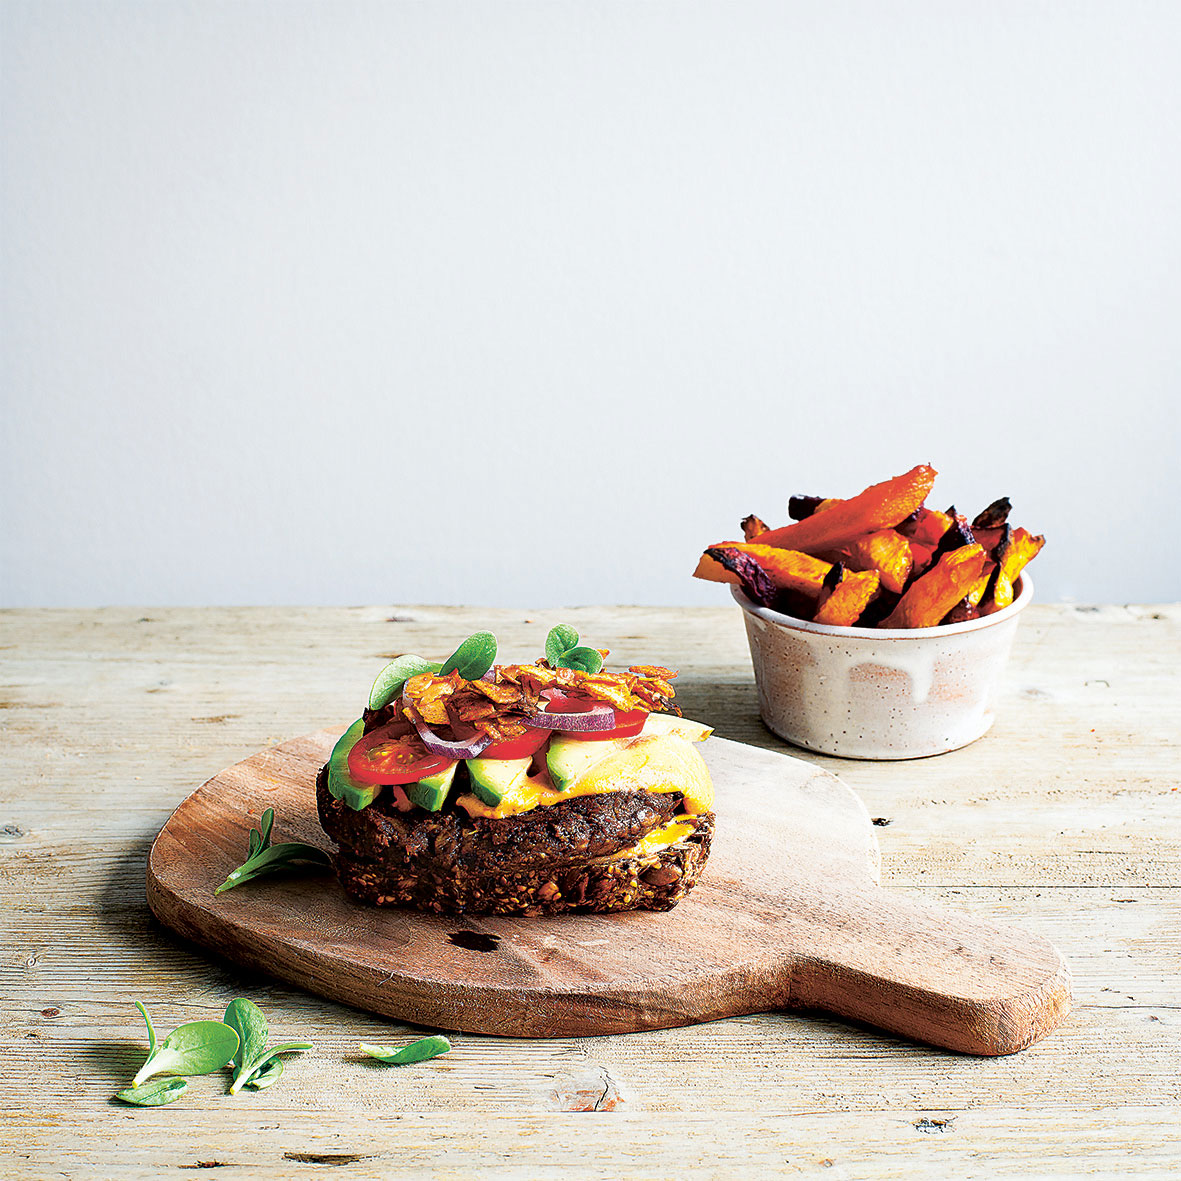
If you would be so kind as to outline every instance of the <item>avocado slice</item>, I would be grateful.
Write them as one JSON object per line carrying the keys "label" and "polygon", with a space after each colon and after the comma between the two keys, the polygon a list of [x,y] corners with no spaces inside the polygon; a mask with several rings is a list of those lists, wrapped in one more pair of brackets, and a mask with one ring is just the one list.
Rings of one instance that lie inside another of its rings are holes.
{"label": "avocado slice", "polygon": [[525,779],[532,760],[531,756],[523,759],[502,760],[478,758],[466,760],[473,793],[484,803],[491,807],[499,805],[507,795]]}
{"label": "avocado slice", "polygon": [[674,735],[693,742],[705,741],[713,734],[713,730],[699,722],[666,714],[649,713],[641,733],[645,736]]}
{"label": "avocado slice", "polygon": [[565,791],[591,767],[621,749],[632,740],[626,739],[591,740],[566,736],[555,736],[550,742],[546,755],[547,768],[556,791]]}
{"label": "avocado slice", "polygon": [[348,769],[348,753],[364,733],[364,719],[358,719],[338,740],[329,759],[328,772],[328,788],[331,795],[356,811],[362,810],[372,803],[381,790],[381,786],[362,783],[352,777]]}
{"label": "avocado slice", "polygon": [[445,803],[453,783],[459,763],[453,761],[444,769],[413,783],[404,785],[404,791],[411,802],[431,812],[438,812]]}

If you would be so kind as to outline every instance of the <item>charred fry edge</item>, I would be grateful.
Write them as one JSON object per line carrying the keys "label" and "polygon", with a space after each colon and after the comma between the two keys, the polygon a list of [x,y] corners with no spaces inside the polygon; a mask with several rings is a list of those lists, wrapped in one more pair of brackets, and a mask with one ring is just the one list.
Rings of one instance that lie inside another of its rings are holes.
{"label": "charred fry edge", "polygon": [[974,518],[972,525],[973,529],[990,529],[999,528],[1005,525],[1012,507],[1009,498],[1005,496],[993,501]]}
{"label": "charred fry edge", "polygon": [[805,519],[814,514],[820,505],[826,498],[817,496],[803,495],[794,495],[789,498],[788,505],[788,514],[790,519],[797,521]]}

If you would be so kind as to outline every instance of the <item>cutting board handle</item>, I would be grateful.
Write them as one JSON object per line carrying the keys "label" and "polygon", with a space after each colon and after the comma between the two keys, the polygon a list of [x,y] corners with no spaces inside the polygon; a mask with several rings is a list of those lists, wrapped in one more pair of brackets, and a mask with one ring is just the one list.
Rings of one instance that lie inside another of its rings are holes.
{"label": "cutting board handle", "polygon": [[1057,1026],[1071,1009],[1070,972],[1058,951],[1047,940],[1019,929],[998,927],[913,900],[896,891],[874,887],[862,893],[831,899],[831,905],[806,916],[792,916],[793,946],[799,949],[799,920],[808,924],[812,954],[795,956],[787,986],[790,1007],[822,1010],[937,1046],[975,1055],[1005,1055],[1024,1049]]}

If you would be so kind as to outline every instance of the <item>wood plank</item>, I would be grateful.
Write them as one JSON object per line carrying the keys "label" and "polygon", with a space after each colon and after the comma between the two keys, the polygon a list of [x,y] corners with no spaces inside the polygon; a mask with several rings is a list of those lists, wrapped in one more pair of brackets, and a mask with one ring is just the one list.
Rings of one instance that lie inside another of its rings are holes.
{"label": "wood plank", "polygon": [[[392,1111],[378,1098],[360,1111],[360,1102],[327,1090],[318,1098],[323,1105],[345,1102],[326,1126],[323,1113],[305,1109],[292,1115],[277,1110],[261,1097],[251,1098],[249,1115],[224,1111],[233,1101],[196,1086],[196,1094],[166,1110],[110,1113],[81,1121],[66,1134],[50,1125],[37,1129],[41,1142],[8,1150],[7,1158],[22,1177],[60,1176],[65,1154],[93,1173],[124,1178],[191,1177],[190,1170],[217,1167],[216,1177],[236,1181],[266,1175],[302,1175],[301,1165],[344,1166],[347,1177],[491,1177],[509,1181],[546,1177],[626,1176],[644,1181],[686,1176],[721,1179],[739,1172],[771,1176],[804,1174],[827,1178],[869,1177],[901,1181],[917,1177],[987,1179],[998,1177],[1076,1178],[1089,1175],[1170,1178],[1176,1175],[1173,1111],[1146,1105],[1127,1105],[1116,1122],[1105,1107],[1062,1111],[1006,1106],[986,1109],[900,1107],[880,1112],[837,1112],[800,1103],[776,1113],[718,1117],[700,1112],[673,1122],[652,1113],[519,1115],[510,1121],[490,1121],[476,1130],[465,1115]],[[197,1124],[202,1112],[212,1107],[222,1115],[221,1124]]]}

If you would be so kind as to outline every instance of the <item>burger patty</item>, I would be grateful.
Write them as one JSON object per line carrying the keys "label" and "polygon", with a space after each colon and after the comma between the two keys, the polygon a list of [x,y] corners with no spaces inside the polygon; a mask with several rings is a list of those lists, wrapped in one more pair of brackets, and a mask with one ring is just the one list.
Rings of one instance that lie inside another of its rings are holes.
{"label": "burger patty", "polygon": [[611,856],[629,847],[670,820],[679,810],[682,800],[680,793],[612,792],[580,796],[503,819],[473,818],[453,803],[434,813],[418,808],[400,813],[387,792],[359,813],[331,796],[328,791],[326,765],[317,777],[317,803],[322,826],[340,848],[342,857],[391,869],[400,867],[423,877],[443,878],[458,875],[501,875],[534,870],[540,863],[553,870]]}

